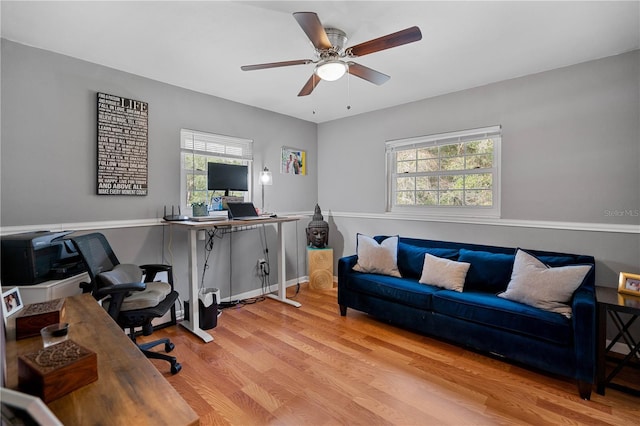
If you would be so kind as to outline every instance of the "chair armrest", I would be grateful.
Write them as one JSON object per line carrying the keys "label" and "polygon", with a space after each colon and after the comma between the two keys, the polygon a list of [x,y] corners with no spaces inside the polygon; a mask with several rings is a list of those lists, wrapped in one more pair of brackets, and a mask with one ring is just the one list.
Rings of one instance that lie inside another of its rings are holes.
{"label": "chair armrest", "polygon": [[157,273],[160,272],[170,272],[172,268],[170,265],[160,264],[146,264],[138,266],[145,272],[145,282],[150,282],[154,280]]}
{"label": "chair armrest", "polygon": [[120,311],[121,307],[127,294],[133,291],[141,291],[146,289],[146,284],[142,282],[137,282],[133,283],[123,283],[108,285],[100,288],[94,293],[94,297],[99,300],[111,295],[107,312],[116,322]]}
{"label": "chair armrest", "polygon": [[596,317],[597,305],[593,289],[579,288],[574,295],[572,303],[572,319],[574,334],[574,345],[577,373],[577,379],[585,381],[589,383],[594,383],[596,363],[596,340],[597,328]]}
{"label": "chair armrest", "polygon": [[141,291],[146,289],[146,284],[142,282],[135,283],[123,283],[110,285],[102,287],[97,290],[95,295],[97,299],[101,299],[107,296],[111,296],[119,294],[124,294],[128,293],[132,291]]}

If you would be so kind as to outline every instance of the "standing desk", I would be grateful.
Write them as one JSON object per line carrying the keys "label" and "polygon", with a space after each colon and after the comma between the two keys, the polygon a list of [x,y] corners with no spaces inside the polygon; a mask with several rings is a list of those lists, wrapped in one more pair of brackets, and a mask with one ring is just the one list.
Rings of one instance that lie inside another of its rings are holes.
{"label": "standing desk", "polygon": [[300,217],[278,217],[265,219],[244,221],[240,220],[216,220],[200,222],[192,221],[174,221],[166,222],[171,226],[188,230],[188,238],[189,248],[188,257],[189,279],[189,299],[192,307],[189,311],[189,319],[179,323],[184,327],[199,337],[205,342],[213,341],[213,337],[208,333],[200,328],[198,302],[198,276],[197,253],[197,232],[202,229],[256,226],[267,224],[277,224],[278,251],[278,289],[276,293],[266,295],[273,299],[299,308],[301,304],[286,297],[286,272],[285,243],[283,223],[299,221]]}

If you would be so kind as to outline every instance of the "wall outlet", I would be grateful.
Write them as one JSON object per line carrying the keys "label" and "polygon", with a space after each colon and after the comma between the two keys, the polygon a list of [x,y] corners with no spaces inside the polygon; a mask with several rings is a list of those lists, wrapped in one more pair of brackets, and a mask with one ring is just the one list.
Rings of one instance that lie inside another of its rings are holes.
{"label": "wall outlet", "polygon": [[260,258],[257,262],[257,267],[258,275],[262,277],[270,275],[269,274],[267,261],[263,258]]}

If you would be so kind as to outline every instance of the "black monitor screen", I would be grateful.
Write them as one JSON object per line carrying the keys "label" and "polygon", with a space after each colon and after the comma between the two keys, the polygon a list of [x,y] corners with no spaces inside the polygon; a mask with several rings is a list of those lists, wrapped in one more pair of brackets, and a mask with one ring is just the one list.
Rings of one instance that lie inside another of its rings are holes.
{"label": "black monitor screen", "polygon": [[244,165],[239,165],[210,162],[208,164],[208,190],[224,190],[227,196],[229,191],[248,191],[248,166]]}

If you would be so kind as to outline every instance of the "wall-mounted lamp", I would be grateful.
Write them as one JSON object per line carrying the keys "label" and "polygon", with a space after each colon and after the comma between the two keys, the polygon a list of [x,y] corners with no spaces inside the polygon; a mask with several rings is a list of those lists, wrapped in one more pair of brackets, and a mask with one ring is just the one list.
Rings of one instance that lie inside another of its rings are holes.
{"label": "wall-mounted lamp", "polygon": [[265,166],[263,170],[260,175],[260,180],[262,192],[262,198],[261,213],[264,214],[265,212],[264,189],[264,186],[268,185],[272,185],[273,181],[272,180],[272,174],[266,166]]}

